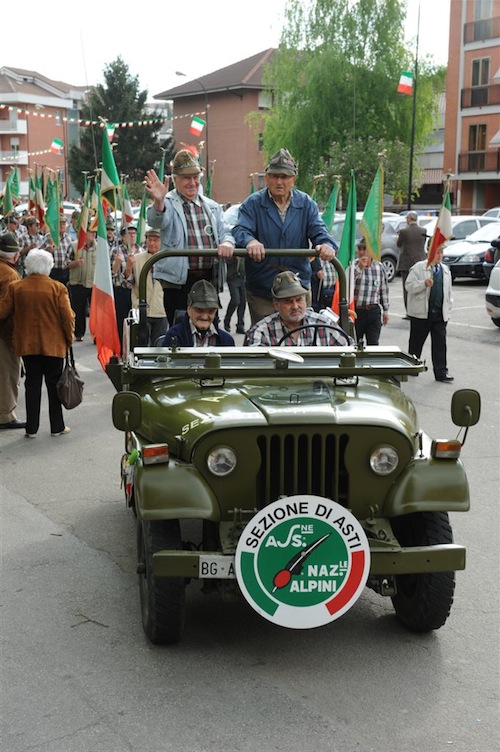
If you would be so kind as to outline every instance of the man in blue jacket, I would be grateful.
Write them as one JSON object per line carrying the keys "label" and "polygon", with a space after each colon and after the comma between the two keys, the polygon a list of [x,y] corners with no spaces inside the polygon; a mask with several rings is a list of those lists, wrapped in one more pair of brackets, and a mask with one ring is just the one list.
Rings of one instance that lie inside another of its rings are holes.
{"label": "man in blue jacket", "polygon": [[273,256],[266,258],[265,249],[306,249],[312,246],[323,260],[331,261],[337,247],[320,216],[317,204],[305,193],[294,188],[298,169],[293,158],[287,150],[282,148],[271,159],[265,171],[266,188],[250,195],[240,206],[238,221],[232,231],[237,247],[246,248],[248,252],[245,265],[247,299],[253,325],[263,318],[274,313],[271,291],[274,279],[279,272],[289,270],[298,274],[302,283],[308,290],[307,306],[311,304],[311,264],[308,257]]}

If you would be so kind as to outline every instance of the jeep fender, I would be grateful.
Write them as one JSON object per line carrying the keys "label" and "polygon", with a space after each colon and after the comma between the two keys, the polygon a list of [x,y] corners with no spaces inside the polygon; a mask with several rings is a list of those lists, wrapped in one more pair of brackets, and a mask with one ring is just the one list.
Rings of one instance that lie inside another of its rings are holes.
{"label": "jeep fender", "polygon": [[468,511],[470,507],[469,489],[463,465],[459,460],[446,460],[418,459],[410,463],[396,484],[388,494],[383,510],[383,516],[394,517],[416,512],[431,511],[448,511],[453,512]]}
{"label": "jeep fender", "polygon": [[169,464],[145,467],[138,466],[134,484],[134,490],[138,517],[147,520],[182,519],[203,519],[215,521],[220,521],[220,510],[216,496],[210,487],[192,465],[181,465],[170,459]]}

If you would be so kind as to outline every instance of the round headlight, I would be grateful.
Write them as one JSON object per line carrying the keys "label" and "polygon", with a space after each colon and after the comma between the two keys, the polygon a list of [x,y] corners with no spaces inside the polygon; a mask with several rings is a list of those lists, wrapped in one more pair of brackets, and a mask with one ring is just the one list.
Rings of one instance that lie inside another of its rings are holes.
{"label": "round headlight", "polygon": [[222,446],[214,449],[210,452],[207,458],[207,465],[209,470],[215,475],[220,477],[227,475],[233,471],[236,465],[236,456],[234,452],[230,447]]}
{"label": "round headlight", "polygon": [[379,475],[388,475],[396,469],[399,459],[398,454],[395,448],[391,446],[382,446],[373,451],[370,457],[370,466],[375,473]]}

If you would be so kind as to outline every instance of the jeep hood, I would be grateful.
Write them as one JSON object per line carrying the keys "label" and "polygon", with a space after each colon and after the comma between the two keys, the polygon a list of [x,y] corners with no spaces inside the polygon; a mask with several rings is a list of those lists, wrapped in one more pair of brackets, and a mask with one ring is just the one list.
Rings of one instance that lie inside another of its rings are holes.
{"label": "jeep hood", "polygon": [[390,380],[360,378],[352,383],[333,384],[332,379],[316,380],[299,379],[292,384],[288,382],[255,380],[249,382],[235,381],[218,386],[202,387],[196,381],[153,381],[141,395],[143,409],[141,434],[148,442],[171,442],[176,440],[191,445],[207,433],[232,428],[289,425],[311,426],[325,424],[346,427],[350,425],[383,426],[413,437],[418,430],[415,407],[401,389]]}

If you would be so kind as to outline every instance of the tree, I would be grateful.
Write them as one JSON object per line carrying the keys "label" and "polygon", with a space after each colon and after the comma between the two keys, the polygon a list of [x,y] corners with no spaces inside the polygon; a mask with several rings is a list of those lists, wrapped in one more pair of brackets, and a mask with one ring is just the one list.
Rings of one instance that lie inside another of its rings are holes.
{"label": "tree", "polygon": [[[127,66],[119,56],[115,61],[105,67],[104,74],[105,85],[100,84],[91,88],[87,100],[82,107],[81,118],[90,122],[133,123],[133,127],[117,128],[113,135],[114,157],[119,174],[127,175],[131,181],[142,181],[146,170],[160,162],[162,154],[158,140],[158,133],[162,127],[162,122],[140,125],[144,121],[156,120],[161,117],[159,113],[146,112],[145,107],[147,96],[147,90],[139,91],[138,76],[132,77]],[[70,146],[68,161],[70,175],[74,185],[83,193],[83,171],[93,173],[100,166],[102,150],[102,138],[107,136],[100,125],[92,125],[80,129],[80,143]],[[168,161],[173,155],[173,144],[170,140],[167,157]]]}
{"label": "tree", "polygon": [[[309,191],[314,175],[319,173],[332,156],[342,152],[346,176],[370,153],[374,161],[370,169],[373,178],[378,164],[378,158],[372,147],[383,140],[384,145],[399,143],[409,147],[411,135],[412,97],[396,94],[401,70],[413,70],[412,54],[402,44],[402,31],[406,8],[404,0],[313,0],[308,5],[299,0],[288,0],[285,26],[279,48],[265,75],[266,86],[273,92],[273,107],[265,122],[264,149],[270,155],[283,145],[290,150],[299,163],[299,187]],[[433,128],[436,99],[434,85],[435,71],[430,64],[422,65],[418,82],[415,127],[415,153],[426,143]],[[404,172],[397,170],[398,181],[389,191],[400,193],[405,180]],[[323,182],[324,199],[332,186]],[[341,168],[332,164],[333,173],[341,174]],[[363,180],[358,194],[363,195]],[[406,180],[408,176],[409,162],[407,158]]]}

